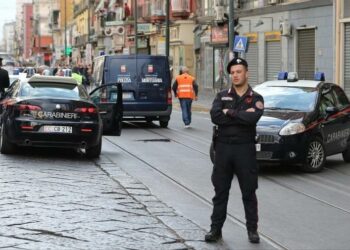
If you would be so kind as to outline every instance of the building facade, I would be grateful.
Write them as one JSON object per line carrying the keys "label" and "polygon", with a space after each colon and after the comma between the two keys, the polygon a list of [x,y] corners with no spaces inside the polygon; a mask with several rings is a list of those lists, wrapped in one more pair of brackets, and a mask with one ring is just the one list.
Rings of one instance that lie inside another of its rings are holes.
{"label": "building facade", "polygon": [[[293,0],[234,0],[234,6],[235,30],[239,35],[248,37],[248,51],[239,55],[247,59],[249,66],[249,82],[253,86],[267,80],[276,79],[278,71],[297,71],[300,79],[313,79],[315,71],[324,71],[327,80],[334,80],[334,66],[329,62],[334,62],[334,27],[333,23],[334,13],[333,0],[311,0],[307,1]],[[198,72],[204,89],[213,89],[218,90],[226,87],[230,84],[229,77],[225,70],[225,66],[230,58],[228,47],[228,39],[227,23],[225,13],[229,14],[227,1],[218,1],[203,0],[202,14],[199,18],[198,34],[196,38],[199,42],[196,47],[198,56],[197,57]],[[212,4],[213,10],[209,9]],[[224,14],[221,13],[224,8]]]}
{"label": "building facade", "polygon": [[335,80],[344,88],[346,93],[350,98],[350,2],[347,0],[335,0],[334,12],[335,18],[334,17],[335,27],[335,63]]}

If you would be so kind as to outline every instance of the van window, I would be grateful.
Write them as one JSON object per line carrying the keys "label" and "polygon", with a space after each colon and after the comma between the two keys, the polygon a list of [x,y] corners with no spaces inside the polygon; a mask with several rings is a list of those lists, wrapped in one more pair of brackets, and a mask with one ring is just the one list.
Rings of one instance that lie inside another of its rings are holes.
{"label": "van window", "polygon": [[140,70],[139,77],[138,81],[144,84],[153,83],[166,84],[169,80],[166,73],[166,65],[163,60],[155,60],[139,59],[138,62],[141,66],[139,66],[139,72]]}
{"label": "van window", "polygon": [[143,84],[154,83],[165,84],[170,82],[167,65],[163,59],[151,59],[143,58],[133,59],[127,58],[122,60],[119,58],[113,58],[111,61],[111,65],[110,68],[114,69],[109,71],[109,83],[115,82],[119,82],[125,84],[137,82]]}

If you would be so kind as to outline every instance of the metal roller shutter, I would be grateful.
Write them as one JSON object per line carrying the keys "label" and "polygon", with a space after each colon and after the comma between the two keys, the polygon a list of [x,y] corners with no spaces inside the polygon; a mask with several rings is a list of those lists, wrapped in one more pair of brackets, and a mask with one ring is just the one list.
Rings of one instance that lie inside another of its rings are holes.
{"label": "metal roller shutter", "polygon": [[315,29],[307,29],[303,30],[298,30],[298,68],[298,73],[299,79],[307,79],[311,80],[314,78],[315,66]]}
{"label": "metal roller shutter", "polygon": [[344,89],[348,97],[350,97],[350,23],[346,23],[345,26],[345,31],[344,35],[345,39],[344,44]]}
{"label": "metal roller shutter", "polygon": [[204,62],[204,65],[202,65],[202,77],[204,88],[207,88],[212,89],[213,87],[213,70],[209,70],[209,69],[213,69],[213,47],[205,47],[205,54],[203,62]]}
{"label": "metal roller shutter", "polygon": [[277,78],[278,73],[281,69],[281,42],[279,41],[270,41],[266,42],[266,49],[265,68],[265,72],[266,80],[276,80]]}
{"label": "metal roller shutter", "polygon": [[249,78],[249,82],[250,86],[254,86],[258,84],[258,48],[257,43],[251,43],[250,42],[248,51],[245,55],[245,57],[248,63]]}

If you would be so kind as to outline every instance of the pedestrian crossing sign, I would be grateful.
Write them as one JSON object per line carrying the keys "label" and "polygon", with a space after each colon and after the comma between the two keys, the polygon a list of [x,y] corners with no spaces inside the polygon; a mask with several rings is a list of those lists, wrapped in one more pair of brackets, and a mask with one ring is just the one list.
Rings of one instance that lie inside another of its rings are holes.
{"label": "pedestrian crossing sign", "polygon": [[234,41],[234,46],[233,51],[236,52],[246,52],[247,50],[247,45],[248,41],[247,37],[241,36],[235,36]]}

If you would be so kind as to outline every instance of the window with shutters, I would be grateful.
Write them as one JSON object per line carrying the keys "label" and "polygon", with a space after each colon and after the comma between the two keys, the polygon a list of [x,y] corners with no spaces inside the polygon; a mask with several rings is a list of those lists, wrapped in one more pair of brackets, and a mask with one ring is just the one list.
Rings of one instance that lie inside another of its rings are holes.
{"label": "window with shutters", "polygon": [[306,79],[311,80],[314,78],[315,66],[315,29],[301,29],[303,30],[298,30],[298,37],[297,41],[298,51],[298,59],[297,66],[299,79]]}

